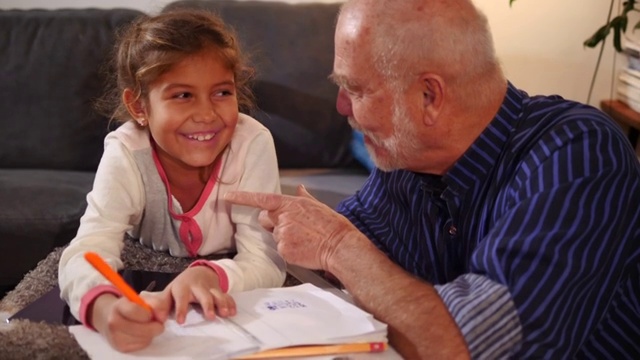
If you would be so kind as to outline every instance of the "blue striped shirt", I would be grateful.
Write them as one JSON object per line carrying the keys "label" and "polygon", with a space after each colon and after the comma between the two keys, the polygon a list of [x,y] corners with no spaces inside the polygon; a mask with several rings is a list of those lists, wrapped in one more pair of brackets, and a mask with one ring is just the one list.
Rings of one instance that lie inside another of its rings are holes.
{"label": "blue striped shirt", "polygon": [[338,211],[350,219],[376,246],[409,272],[433,284],[462,332],[473,358],[555,358],[640,359],[640,165],[629,143],[616,124],[598,109],[554,96],[530,96],[509,84],[504,101],[495,118],[466,152],[444,176],[437,176],[400,170],[386,173],[375,169],[361,190],[338,205]]}

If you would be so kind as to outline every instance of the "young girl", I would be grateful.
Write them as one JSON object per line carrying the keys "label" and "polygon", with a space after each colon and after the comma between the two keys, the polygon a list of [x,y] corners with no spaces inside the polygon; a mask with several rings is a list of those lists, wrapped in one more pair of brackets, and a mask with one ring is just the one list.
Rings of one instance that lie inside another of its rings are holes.
{"label": "young girl", "polygon": [[[235,314],[235,305],[228,293],[260,287],[281,287],[285,277],[285,263],[277,253],[272,236],[259,225],[257,210],[246,207],[231,207],[222,198],[227,191],[238,190],[280,193],[277,162],[272,138],[268,130],[252,118],[239,112],[239,106],[251,104],[247,83],[252,73],[244,63],[237,41],[219,18],[212,14],[199,11],[178,11],[139,19],[120,36],[116,55],[118,104],[112,118],[125,120],[121,126],[106,137],[104,153],[97,171],[93,189],[87,196],[88,205],[76,237],[62,254],[59,266],[59,282],[61,293],[76,318],[103,334],[115,348],[121,351],[132,351],[146,347],[154,337],[163,331],[163,323],[174,308],[178,323],[183,323],[189,303],[200,303],[207,318],[214,319],[216,309],[221,317]],[[88,251],[98,252],[113,268],[121,269],[123,264],[120,258],[125,232],[143,244],[178,257],[196,257],[212,254],[237,252],[234,258],[215,261],[196,260],[161,292],[156,294],[142,293],[153,309],[152,314],[121,296],[82,256]]]}

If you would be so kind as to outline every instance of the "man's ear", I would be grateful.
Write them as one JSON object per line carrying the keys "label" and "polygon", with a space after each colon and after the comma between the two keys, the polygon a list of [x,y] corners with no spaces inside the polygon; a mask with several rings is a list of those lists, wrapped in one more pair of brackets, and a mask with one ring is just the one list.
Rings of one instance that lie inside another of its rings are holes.
{"label": "man's ear", "polygon": [[143,102],[141,98],[135,94],[133,90],[126,88],[123,92],[122,99],[128,111],[135,121],[139,122],[146,121],[147,115],[145,107]]}
{"label": "man's ear", "polygon": [[445,87],[443,79],[438,75],[430,73],[426,73],[421,76],[420,80],[423,99],[424,120],[425,124],[430,126],[435,123],[442,109],[444,103]]}

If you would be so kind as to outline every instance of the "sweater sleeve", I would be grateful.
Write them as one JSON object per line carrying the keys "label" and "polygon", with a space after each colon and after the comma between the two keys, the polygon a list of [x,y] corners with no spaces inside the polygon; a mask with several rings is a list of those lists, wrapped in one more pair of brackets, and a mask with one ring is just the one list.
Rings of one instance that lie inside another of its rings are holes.
{"label": "sweater sleeve", "polygon": [[144,196],[142,181],[136,165],[130,153],[120,141],[112,135],[105,138],[105,150],[97,170],[92,190],[87,196],[87,209],[81,219],[79,228],[76,236],[62,253],[58,270],[58,280],[61,291],[61,296],[69,305],[72,314],[80,320],[81,299],[95,286],[110,284],[82,257],[87,250],[97,252],[109,265],[118,270],[124,266],[119,255],[124,245],[123,240],[125,232],[131,230],[134,224],[139,222],[143,210]]}
{"label": "sweater sleeve", "polygon": [[[222,268],[227,276],[228,284],[228,292],[235,292],[263,287],[278,287],[283,284],[286,274],[286,263],[277,252],[275,242],[271,233],[265,230],[258,222],[259,209],[241,206],[231,206],[231,219],[235,227],[234,237],[237,253],[233,259],[216,260],[215,264]],[[277,160],[273,140],[269,132],[265,128],[251,139],[239,181],[238,191],[244,191],[270,193],[281,193]]]}

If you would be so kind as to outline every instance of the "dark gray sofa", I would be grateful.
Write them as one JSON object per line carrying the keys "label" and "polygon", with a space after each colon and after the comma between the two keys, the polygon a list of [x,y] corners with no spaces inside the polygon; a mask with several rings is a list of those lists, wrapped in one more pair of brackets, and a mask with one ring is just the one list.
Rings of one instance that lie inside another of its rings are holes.
{"label": "dark gray sofa", "polygon": [[[94,173],[102,153],[103,139],[109,129],[108,121],[93,110],[92,103],[103,92],[104,80],[101,72],[113,43],[115,30],[143,13],[128,9],[65,9],[61,10],[0,10],[0,82],[0,204],[0,294],[20,281],[23,275],[55,248],[69,242],[75,234],[86,205],[85,197],[92,185]],[[333,58],[333,30],[338,4],[307,3],[294,5],[276,2],[212,0],[208,1],[178,1],[166,7],[200,7],[217,11],[236,30],[242,43],[252,56],[259,74],[254,85],[258,108],[252,115],[268,127],[274,136],[284,192],[292,194],[297,184],[303,183],[322,201],[331,206],[356,190],[366,179],[367,173],[352,157],[349,147],[351,132],[346,120],[335,111],[336,87],[326,78],[331,73]]]}
{"label": "dark gray sofa", "polygon": [[86,206],[85,197],[91,187],[94,173],[102,152],[102,140],[107,132],[107,121],[92,110],[92,102],[103,90],[105,84],[98,68],[111,49],[116,29],[142,13],[126,9],[103,10],[12,10],[0,11],[0,111],[0,228],[0,290],[16,283],[55,247],[66,243],[75,235],[79,220]]}

